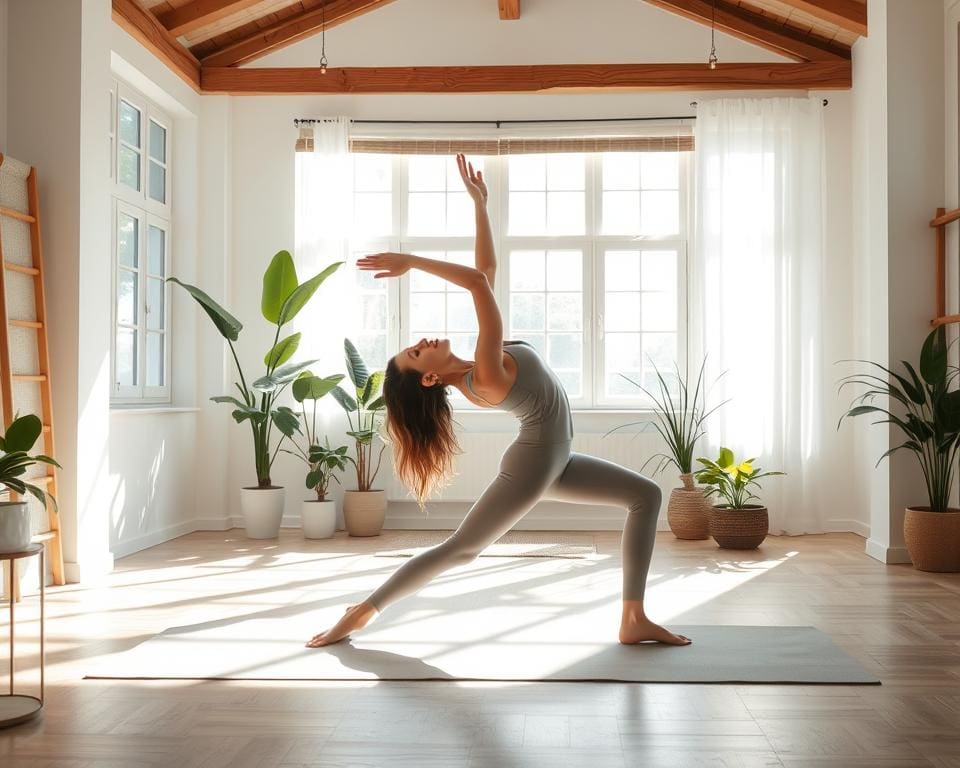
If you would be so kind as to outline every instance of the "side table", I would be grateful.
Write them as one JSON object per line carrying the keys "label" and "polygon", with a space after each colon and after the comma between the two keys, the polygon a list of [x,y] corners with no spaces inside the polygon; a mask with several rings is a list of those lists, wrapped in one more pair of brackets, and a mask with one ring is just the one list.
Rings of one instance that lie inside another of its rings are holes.
{"label": "side table", "polygon": [[[42,544],[30,544],[25,550],[17,552],[0,553],[0,562],[9,561],[10,580],[8,593],[9,603],[9,693],[0,694],[0,728],[16,725],[31,719],[39,713],[43,705],[44,690],[45,594],[45,565],[44,548]],[[14,621],[16,561],[39,554],[40,580],[40,693],[39,697],[14,693],[15,627]]]}

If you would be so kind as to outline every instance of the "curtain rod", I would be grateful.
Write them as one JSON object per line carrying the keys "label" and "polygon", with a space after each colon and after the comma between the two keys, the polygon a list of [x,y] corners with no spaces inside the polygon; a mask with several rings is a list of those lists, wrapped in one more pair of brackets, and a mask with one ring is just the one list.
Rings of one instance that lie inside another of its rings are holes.
{"label": "curtain rod", "polygon": [[[493,125],[498,128],[503,125],[516,124],[580,123],[627,122],[684,120],[696,120],[695,114],[686,116],[650,117],[615,118],[546,119],[514,120],[386,120],[360,119],[350,121],[356,124],[388,124],[423,125]],[[294,125],[321,123],[323,119],[301,118],[294,118]]]}

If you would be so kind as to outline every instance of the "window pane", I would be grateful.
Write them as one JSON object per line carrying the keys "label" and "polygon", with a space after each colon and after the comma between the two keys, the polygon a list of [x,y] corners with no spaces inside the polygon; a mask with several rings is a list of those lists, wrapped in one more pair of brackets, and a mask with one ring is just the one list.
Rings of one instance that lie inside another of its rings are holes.
{"label": "window pane", "polygon": [[547,355],[545,334],[525,333],[512,333],[512,340],[525,341],[535,348],[542,358],[546,359]]}
{"label": "window pane", "polygon": [[510,286],[512,291],[535,290],[545,290],[545,255],[543,251],[513,251],[510,256]]}
{"label": "window pane", "polygon": [[672,333],[643,333],[643,358],[644,368],[652,370],[655,365],[662,373],[672,369],[676,360],[676,335]]}
{"label": "window pane", "polygon": [[156,333],[147,333],[146,338],[146,386],[163,386],[164,382],[164,335]]}
{"label": "window pane", "polygon": [[677,253],[673,251],[644,251],[642,255],[643,281],[644,290],[671,291],[675,292],[677,287]]}
{"label": "window pane", "polygon": [[679,153],[665,152],[646,152],[641,154],[641,181],[644,189],[677,189],[679,185]]}
{"label": "window pane", "polygon": [[583,154],[569,153],[562,153],[547,156],[547,187],[551,190],[583,190],[585,186],[584,179],[585,162]]}
{"label": "window pane", "polygon": [[408,234],[427,236],[444,234],[446,226],[446,193],[435,193],[415,192],[409,194],[408,217]]}
{"label": "window pane", "polygon": [[118,224],[117,257],[120,265],[136,268],[138,264],[139,219],[122,212],[118,212]]}
{"label": "window pane", "polygon": [[607,291],[618,290],[629,290],[636,291],[640,289],[640,251],[607,251],[604,256],[605,264],[605,286]]}
{"label": "window pane", "polygon": [[392,188],[392,159],[391,155],[366,154],[356,154],[355,159],[354,172],[354,187],[355,191],[374,192],[389,192]]}
{"label": "window pane", "polygon": [[447,211],[446,234],[453,236],[474,236],[476,224],[475,215],[475,207],[473,201],[465,191],[461,193],[448,193],[447,198]]}
{"label": "window pane", "polygon": [[153,278],[147,278],[147,291],[146,324],[148,329],[157,330],[164,330],[164,313],[165,309],[164,282],[161,280]]}
{"label": "window pane", "polygon": [[387,352],[386,333],[357,333],[351,338],[362,358],[370,371],[384,370],[387,362]]}
{"label": "window pane", "polygon": [[569,398],[576,398],[582,396],[582,373],[579,371],[555,371]]}
{"label": "window pane", "polygon": [[154,200],[162,203],[166,202],[165,188],[166,180],[166,170],[152,160],[149,163],[149,196]]}
{"label": "window pane", "polygon": [[677,312],[675,296],[671,293],[660,292],[643,292],[641,306],[642,312],[642,327],[644,331],[676,331]]}
{"label": "window pane", "polygon": [[605,297],[604,327],[606,331],[640,331],[640,292],[606,292]]}
{"label": "window pane", "polygon": [[121,386],[133,386],[137,385],[136,366],[137,355],[136,330],[119,328],[117,332],[116,343],[116,368],[117,384]]}
{"label": "window pane", "polygon": [[[420,270],[411,270],[409,273],[411,277],[410,282],[411,291],[445,291],[447,284],[443,279]],[[437,260],[445,260],[445,252],[441,251],[416,251],[414,255]]]}
{"label": "window pane", "polygon": [[386,328],[387,322],[387,298],[385,294],[380,294],[368,293],[360,296],[360,327],[364,330],[378,330]]}
{"label": "window pane", "polygon": [[641,333],[606,333],[605,338],[605,357],[607,370],[611,372],[641,369]]}
{"label": "window pane", "polygon": [[642,384],[642,374],[640,370],[634,371],[624,370],[620,371],[608,373],[606,381],[606,396],[615,397],[640,398],[646,397],[636,384],[632,383]]}
{"label": "window pane", "polygon": [[542,192],[509,192],[509,234],[518,236],[529,235],[541,235],[546,233],[546,194]]}
{"label": "window pane", "polygon": [[583,235],[585,231],[585,194],[581,192],[548,192],[547,197],[547,235]]}
{"label": "window pane", "polygon": [[549,357],[548,361],[551,367],[570,369],[570,368],[579,369],[581,365],[581,334],[549,334],[548,342],[549,350]]}
{"label": "window pane", "polygon": [[133,190],[140,191],[140,154],[136,151],[124,145],[120,145],[119,154],[119,181]]}
{"label": "window pane", "polygon": [[412,328],[422,329],[421,337],[430,332],[435,333],[444,333],[446,308],[445,293],[411,293],[410,300],[410,310],[411,318],[410,323]]}
{"label": "window pane", "polygon": [[581,293],[550,293],[548,297],[548,330],[581,330],[582,318],[582,310]]}
{"label": "window pane", "polygon": [[393,230],[392,194],[388,192],[356,192],[354,196],[354,235],[361,239],[366,239],[391,234]]}
{"label": "window pane", "polygon": [[451,293],[447,293],[447,330],[451,332],[460,332],[477,330],[477,319],[472,297],[467,293]]}
{"label": "window pane", "polygon": [[148,270],[150,274],[162,277],[165,277],[164,265],[165,257],[165,230],[151,225],[148,228]]}
{"label": "window pane", "polygon": [[602,164],[602,189],[607,190],[638,190],[640,186],[640,153],[625,153],[604,153]]}
{"label": "window pane", "polygon": [[547,289],[553,291],[568,291],[572,290],[579,291],[582,287],[582,251],[550,251],[547,255]]}
{"label": "window pane", "polygon": [[546,159],[544,155],[510,155],[509,160],[508,172],[509,180],[509,191],[524,190],[529,191],[546,189]]}
{"label": "window pane", "polygon": [[544,295],[540,293],[519,293],[511,295],[510,320],[511,329],[522,331],[545,330],[545,308]]}
{"label": "window pane", "polygon": [[452,353],[464,359],[473,359],[476,353],[477,333],[451,333],[447,335],[450,340]]}
{"label": "window pane", "polygon": [[641,234],[648,235],[671,235],[679,232],[679,192],[659,191],[651,192],[643,191],[641,195]]}
{"label": "window pane", "polygon": [[446,191],[446,164],[451,160],[443,156],[410,156],[408,162],[408,187],[410,191]]}
{"label": "window pane", "polygon": [[117,323],[131,325],[137,324],[138,290],[137,281],[138,277],[136,272],[121,268],[118,272],[117,281]]}
{"label": "window pane", "polygon": [[149,123],[150,128],[149,135],[149,156],[161,163],[166,163],[166,140],[167,130],[152,120]]}
{"label": "window pane", "polygon": [[140,111],[122,99],[120,103],[119,120],[119,130],[121,140],[137,148],[141,148],[140,131],[140,126],[141,116]]}
{"label": "window pane", "polygon": [[602,234],[634,234],[640,232],[640,193],[631,191],[617,191],[615,192],[604,192],[602,196]]}

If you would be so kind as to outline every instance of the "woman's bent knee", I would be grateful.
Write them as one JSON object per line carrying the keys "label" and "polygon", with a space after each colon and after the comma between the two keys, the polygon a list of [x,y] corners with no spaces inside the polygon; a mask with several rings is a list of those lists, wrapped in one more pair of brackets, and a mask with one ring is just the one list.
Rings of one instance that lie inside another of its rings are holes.
{"label": "woman's bent knee", "polygon": [[630,512],[651,512],[656,513],[659,511],[662,501],[662,492],[659,486],[655,482],[643,477],[643,481],[636,493],[633,502],[630,506]]}

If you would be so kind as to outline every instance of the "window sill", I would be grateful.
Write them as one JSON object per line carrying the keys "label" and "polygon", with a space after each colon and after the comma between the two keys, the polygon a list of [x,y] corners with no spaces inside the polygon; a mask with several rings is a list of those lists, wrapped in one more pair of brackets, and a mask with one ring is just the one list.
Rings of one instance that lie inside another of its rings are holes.
{"label": "window sill", "polygon": [[199,413],[200,409],[196,407],[158,406],[111,405],[110,410],[111,415],[119,414],[128,415],[144,415],[167,414],[192,413]]}

